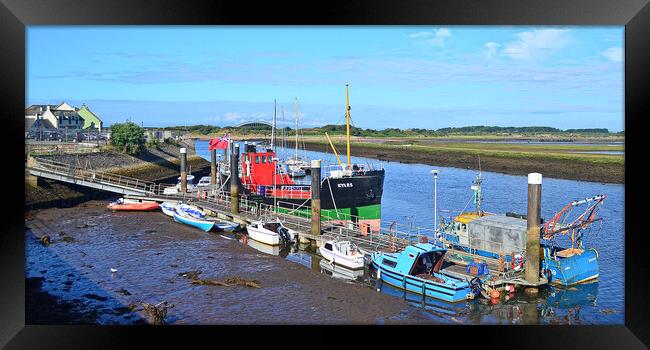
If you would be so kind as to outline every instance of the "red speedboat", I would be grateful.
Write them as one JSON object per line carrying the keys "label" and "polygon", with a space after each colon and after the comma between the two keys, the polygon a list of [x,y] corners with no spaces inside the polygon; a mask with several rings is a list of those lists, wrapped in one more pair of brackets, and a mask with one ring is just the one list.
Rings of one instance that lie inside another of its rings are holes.
{"label": "red speedboat", "polygon": [[160,205],[156,202],[139,201],[135,200],[130,200],[121,198],[114,202],[108,205],[107,208],[114,210],[125,211],[150,211],[159,209]]}

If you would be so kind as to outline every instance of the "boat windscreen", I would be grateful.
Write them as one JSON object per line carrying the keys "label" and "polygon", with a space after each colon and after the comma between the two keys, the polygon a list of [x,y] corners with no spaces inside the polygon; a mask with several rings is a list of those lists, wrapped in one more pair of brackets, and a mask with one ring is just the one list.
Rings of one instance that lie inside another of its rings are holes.
{"label": "boat windscreen", "polygon": [[410,275],[416,276],[424,273],[426,274],[430,274],[433,272],[438,272],[442,265],[444,252],[440,251],[436,251],[434,252],[429,252],[421,254],[418,256],[411,270]]}

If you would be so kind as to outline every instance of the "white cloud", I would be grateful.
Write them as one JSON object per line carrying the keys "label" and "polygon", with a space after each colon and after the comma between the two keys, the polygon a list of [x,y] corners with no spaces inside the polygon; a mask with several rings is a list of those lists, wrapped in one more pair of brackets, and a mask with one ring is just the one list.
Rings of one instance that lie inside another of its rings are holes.
{"label": "white cloud", "polygon": [[518,40],[506,44],[503,50],[503,54],[513,59],[534,59],[543,57],[553,52],[566,46],[568,42],[566,33],[570,30],[562,29],[540,29],[526,32],[516,33]]}
{"label": "white cloud", "polygon": [[433,32],[426,31],[414,33],[409,35],[410,38],[417,39],[419,42],[430,45],[442,46],[448,38],[452,37],[451,31],[447,28],[441,28]]}
{"label": "white cloud", "polygon": [[501,44],[494,42],[489,42],[484,45],[486,49],[485,54],[487,59],[490,59],[496,56],[498,49],[501,45]]}
{"label": "white cloud", "polygon": [[409,35],[410,38],[429,37],[435,35],[431,32],[417,32],[419,33],[414,33]]}
{"label": "white cloud", "polygon": [[600,53],[600,55],[604,56],[610,60],[614,62],[622,62],[623,60],[623,52],[622,48],[618,47],[612,47],[610,48],[609,48],[605,51]]}

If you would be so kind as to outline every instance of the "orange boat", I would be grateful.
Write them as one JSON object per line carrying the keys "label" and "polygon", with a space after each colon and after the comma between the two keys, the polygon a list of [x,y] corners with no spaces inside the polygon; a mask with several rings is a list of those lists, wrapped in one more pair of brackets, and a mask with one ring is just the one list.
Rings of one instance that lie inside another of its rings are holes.
{"label": "orange boat", "polygon": [[144,202],[132,200],[128,200],[121,198],[114,202],[108,205],[107,208],[112,210],[127,211],[150,211],[159,209],[159,204],[155,202]]}

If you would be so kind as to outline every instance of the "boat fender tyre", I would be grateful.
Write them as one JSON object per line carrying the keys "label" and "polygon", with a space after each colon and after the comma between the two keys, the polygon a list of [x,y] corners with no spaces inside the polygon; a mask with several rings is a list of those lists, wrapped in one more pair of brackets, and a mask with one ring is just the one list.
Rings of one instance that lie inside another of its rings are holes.
{"label": "boat fender tyre", "polygon": [[470,280],[470,286],[474,294],[476,295],[480,294],[482,287],[482,282],[480,278],[476,277],[475,277]]}
{"label": "boat fender tyre", "polygon": [[551,283],[552,279],[552,271],[549,269],[545,269],[544,272],[543,272],[547,280],[547,283]]}

